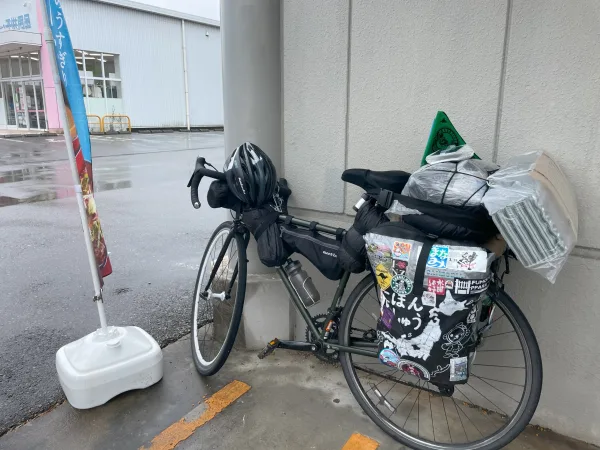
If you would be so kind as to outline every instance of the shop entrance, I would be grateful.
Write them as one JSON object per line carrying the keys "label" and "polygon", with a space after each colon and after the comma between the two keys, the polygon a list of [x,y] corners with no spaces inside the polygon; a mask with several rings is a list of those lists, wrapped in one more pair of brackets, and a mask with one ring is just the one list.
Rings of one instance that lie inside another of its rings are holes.
{"label": "shop entrance", "polygon": [[42,81],[39,65],[39,52],[31,52],[31,53],[0,58],[0,74],[1,78],[0,87],[0,128],[31,130],[43,130],[47,129],[45,106]]}

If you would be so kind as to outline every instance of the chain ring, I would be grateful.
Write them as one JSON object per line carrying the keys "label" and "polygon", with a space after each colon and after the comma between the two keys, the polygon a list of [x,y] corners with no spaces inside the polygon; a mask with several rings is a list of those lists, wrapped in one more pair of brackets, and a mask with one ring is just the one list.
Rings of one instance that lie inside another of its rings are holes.
{"label": "chain ring", "polygon": [[[339,361],[339,352],[336,350],[322,348],[322,349],[314,353],[317,358],[321,361],[331,364],[337,364]],[[327,314],[320,314],[313,317],[313,322],[319,332],[322,330],[326,320],[327,320]],[[308,326],[305,331],[305,337],[307,342],[317,342],[313,339],[310,338],[312,334]],[[337,328],[335,332],[330,335],[330,338],[337,338]]]}

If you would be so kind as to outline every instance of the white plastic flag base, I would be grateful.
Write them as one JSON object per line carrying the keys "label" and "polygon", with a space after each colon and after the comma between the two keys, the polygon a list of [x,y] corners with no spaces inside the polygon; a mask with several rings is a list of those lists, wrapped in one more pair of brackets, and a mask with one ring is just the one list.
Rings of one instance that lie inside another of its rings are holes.
{"label": "white plastic flag base", "polygon": [[102,405],[120,393],[135,389],[143,389],[159,381],[163,375],[162,351],[157,343],[150,335],[140,328],[132,326],[126,327],[107,327],[106,332],[100,329],[59,349],[56,355],[56,367],[60,383],[69,402],[74,408],[87,409]]}

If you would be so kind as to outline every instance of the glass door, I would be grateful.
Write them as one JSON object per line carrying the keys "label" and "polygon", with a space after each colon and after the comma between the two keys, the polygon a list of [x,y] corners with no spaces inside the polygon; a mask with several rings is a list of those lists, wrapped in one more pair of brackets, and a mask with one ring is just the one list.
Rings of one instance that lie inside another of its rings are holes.
{"label": "glass door", "polygon": [[26,103],[28,114],[29,124],[30,128],[35,129],[40,129],[39,123],[38,116],[39,109],[37,103],[33,82],[24,82],[25,91]]}
{"label": "glass door", "polygon": [[17,127],[25,129],[29,128],[29,123],[27,110],[27,106],[24,86],[22,82],[12,82],[15,102],[14,101],[15,108]]}
{"label": "glass door", "polygon": [[38,120],[39,129],[45,130],[47,128],[46,124],[45,111],[44,99],[42,81],[34,81],[33,84],[37,106]]}
{"label": "glass door", "polygon": [[16,121],[15,106],[14,95],[11,82],[2,82],[2,88],[4,93],[4,97],[3,95],[5,109],[7,124],[9,126],[16,126]]}

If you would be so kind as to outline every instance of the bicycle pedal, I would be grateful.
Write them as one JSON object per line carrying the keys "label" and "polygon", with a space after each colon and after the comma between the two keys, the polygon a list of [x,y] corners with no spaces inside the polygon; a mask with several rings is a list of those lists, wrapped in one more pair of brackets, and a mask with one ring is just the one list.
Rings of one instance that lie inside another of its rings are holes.
{"label": "bicycle pedal", "polygon": [[271,340],[263,350],[257,355],[259,359],[263,359],[267,356],[274,352],[275,349],[279,347],[280,343],[279,339],[275,338],[276,339]]}

